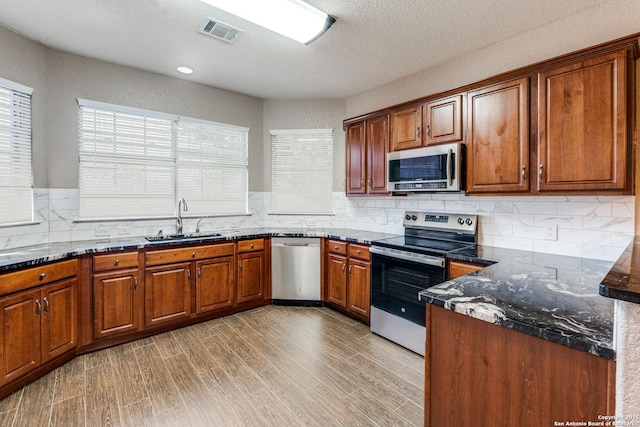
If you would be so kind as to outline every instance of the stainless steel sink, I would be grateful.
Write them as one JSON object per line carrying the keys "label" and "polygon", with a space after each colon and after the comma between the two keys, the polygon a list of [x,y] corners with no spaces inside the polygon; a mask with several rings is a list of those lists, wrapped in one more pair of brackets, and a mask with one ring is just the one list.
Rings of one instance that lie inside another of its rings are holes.
{"label": "stainless steel sink", "polygon": [[163,241],[180,240],[200,238],[207,237],[216,237],[221,235],[220,233],[206,232],[201,233],[177,234],[171,234],[163,235],[165,234],[151,236],[147,236],[144,238],[148,241]]}

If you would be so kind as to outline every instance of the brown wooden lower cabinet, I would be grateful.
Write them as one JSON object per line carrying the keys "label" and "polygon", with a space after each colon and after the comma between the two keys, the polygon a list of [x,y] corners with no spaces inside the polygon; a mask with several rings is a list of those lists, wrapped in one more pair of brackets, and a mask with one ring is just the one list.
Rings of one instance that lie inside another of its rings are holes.
{"label": "brown wooden lower cabinet", "polygon": [[614,415],[615,362],[588,353],[476,319],[429,304],[427,308],[427,334],[425,364],[425,426],[476,427],[514,426],[553,426],[555,422],[578,421],[598,421],[598,415]]}
{"label": "brown wooden lower cabinet", "polygon": [[0,298],[0,367],[2,375],[0,385],[6,384],[27,374],[49,361],[75,348],[77,344],[77,327],[78,321],[76,296],[77,278],[69,278],[46,285],[36,287]]}
{"label": "brown wooden lower cabinet", "polygon": [[226,307],[232,307],[234,304],[235,282],[234,277],[234,260],[233,255],[200,261],[196,263],[196,268],[197,272],[195,293],[196,297],[196,313],[201,314],[214,311]]}
{"label": "brown wooden lower cabinet", "polygon": [[140,278],[140,269],[134,268],[97,274],[93,275],[93,313],[94,337],[99,338],[121,333],[134,332],[141,329],[143,308],[143,291]]}
{"label": "brown wooden lower cabinet", "polygon": [[347,258],[341,255],[333,254],[329,254],[327,262],[327,274],[326,295],[327,301],[338,306],[345,308],[347,307],[347,278],[346,274]]}
{"label": "brown wooden lower cabinet", "polygon": [[370,256],[368,246],[359,244],[343,242],[329,239],[326,243],[324,266],[325,272],[325,293],[325,301],[349,315],[367,323],[370,315]]}
{"label": "brown wooden lower cabinet", "polygon": [[148,327],[187,318],[191,316],[191,263],[178,263],[164,266],[145,268],[145,326]]}
{"label": "brown wooden lower cabinet", "polygon": [[270,299],[270,289],[268,277],[270,277],[270,258],[267,254],[271,243],[263,238],[255,239],[242,240],[237,242],[238,253],[237,286],[237,303],[240,304],[255,301]]}

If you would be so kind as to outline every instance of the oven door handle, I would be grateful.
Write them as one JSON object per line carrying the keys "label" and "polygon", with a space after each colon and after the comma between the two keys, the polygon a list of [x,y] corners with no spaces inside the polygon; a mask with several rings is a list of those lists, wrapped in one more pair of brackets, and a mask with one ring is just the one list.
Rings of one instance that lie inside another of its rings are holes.
{"label": "oven door handle", "polygon": [[384,248],[383,247],[371,246],[369,250],[370,253],[408,261],[444,268],[445,264],[444,258],[437,257],[421,254],[417,255],[412,253]]}

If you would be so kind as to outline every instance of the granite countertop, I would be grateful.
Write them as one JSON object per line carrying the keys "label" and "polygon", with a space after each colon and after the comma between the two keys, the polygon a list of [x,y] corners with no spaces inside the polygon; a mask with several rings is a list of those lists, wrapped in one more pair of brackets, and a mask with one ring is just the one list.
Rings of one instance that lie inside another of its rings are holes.
{"label": "granite countertop", "polygon": [[487,264],[494,263],[476,272],[440,284],[420,292],[419,299],[487,322],[499,325],[610,359],[616,359],[613,345],[614,325],[614,300],[598,295],[598,286],[613,264],[612,262],[490,247],[479,246],[450,255],[450,258]]}
{"label": "granite countertop", "polygon": [[363,230],[343,229],[300,229],[278,228],[258,228],[254,229],[230,230],[214,231],[220,235],[207,235],[206,231],[199,236],[193,236],[189,238],[154,241],[148,241],[143,237],[135,237],[119,239],[101,239],[63,243],[54,243],[4,250],[0,251],[0,272],[12,270],[70,258],[89,253],[99,253],[126,250],[134,250],[154,247],[217,242],[221,241],[263,237],[328,237],[352,242],[368,244],[372,241],[395,236],[396,235]]}
{"label": "granite countertop", "polygon": [[600,285],[599,290],[600,295],[633,303],[640,303],[640,236],[636,236],[628,246],[610,270]]}

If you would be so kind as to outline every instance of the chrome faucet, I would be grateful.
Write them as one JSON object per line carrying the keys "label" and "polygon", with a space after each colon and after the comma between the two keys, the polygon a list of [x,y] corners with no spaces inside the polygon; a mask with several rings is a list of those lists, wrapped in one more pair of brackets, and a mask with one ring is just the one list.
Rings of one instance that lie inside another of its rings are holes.
{"label": "chrome faucet", "polygon": [[199,218],[196,224],[195,232],[196,234],[200,233],[200,227],[199,229],[200,223],[203,219],[209,218],[206,215]]}
{"label": "chrome faucet", "polygon": [[188,207],[185,199],[184,198],[180,198],[177,203],[176,212],[176,233],[178,234],[182,234],[183,230],[183,223],[181,213],[183,211],[188,211]]}

